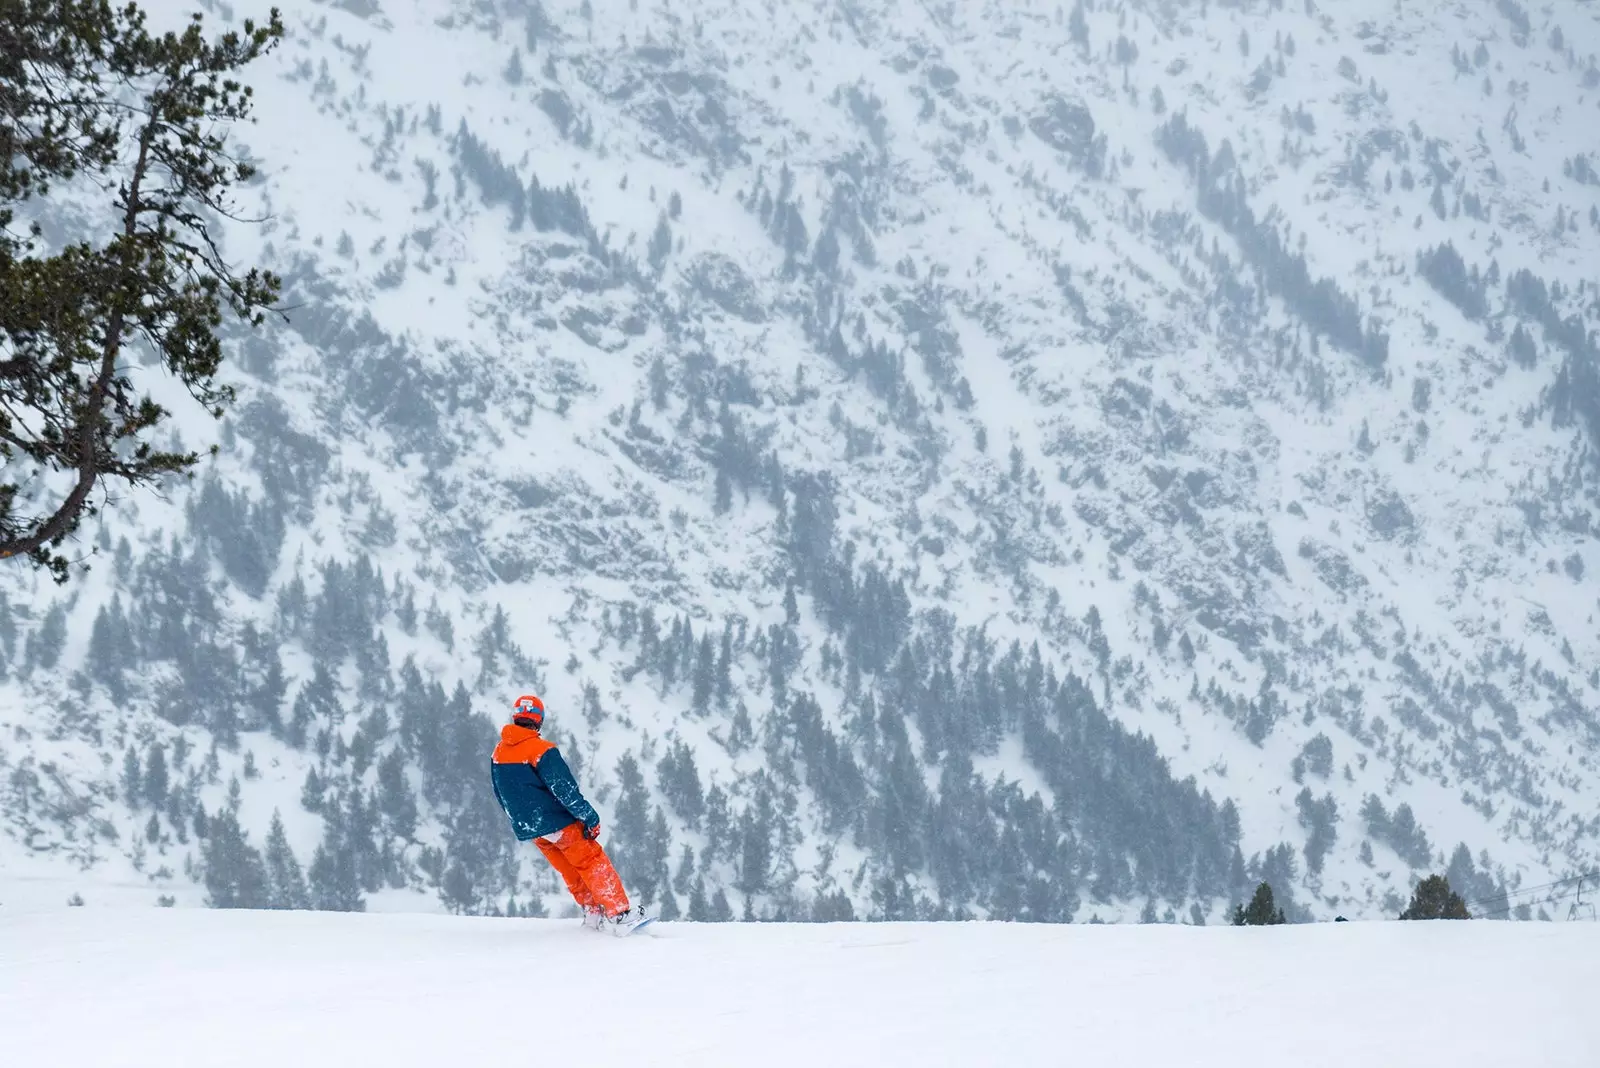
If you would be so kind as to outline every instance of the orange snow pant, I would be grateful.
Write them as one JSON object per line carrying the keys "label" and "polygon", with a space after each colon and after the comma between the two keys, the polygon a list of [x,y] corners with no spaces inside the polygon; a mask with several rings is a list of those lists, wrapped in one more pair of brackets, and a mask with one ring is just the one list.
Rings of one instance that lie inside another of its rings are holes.
{"label": "orange snow pant", "polygon": [[561,876],[574,899],[583,908],[598,908],[608,915],[615,915],[629,909],[629,902],[618,873],[599,843],[584,836],[582,822],[573,822],[554,834],[534,839],[537,847]]}

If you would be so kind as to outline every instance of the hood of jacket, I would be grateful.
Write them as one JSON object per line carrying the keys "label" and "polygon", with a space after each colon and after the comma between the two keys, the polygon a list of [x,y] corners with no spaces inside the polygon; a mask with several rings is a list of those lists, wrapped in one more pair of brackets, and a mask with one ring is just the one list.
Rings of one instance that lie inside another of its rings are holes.
{"label": "hood of jacket", "polygon": [[501,728],[500,741],[493,756],[496,763],[536,763],[546,752],[554,747],[554,743],[542,738],[538,731],[514,724],[506,724]]}

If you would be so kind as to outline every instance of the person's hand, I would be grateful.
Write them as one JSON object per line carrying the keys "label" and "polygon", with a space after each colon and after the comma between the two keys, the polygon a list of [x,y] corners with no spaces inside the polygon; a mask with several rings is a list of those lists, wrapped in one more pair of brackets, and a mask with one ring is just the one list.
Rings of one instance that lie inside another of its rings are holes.
{"label": "person's hand", "polygon": [[601,827],[598,821],[592,825],[586,825],[583,829],[583,836],[587,839],[593,841],[598,839]]}

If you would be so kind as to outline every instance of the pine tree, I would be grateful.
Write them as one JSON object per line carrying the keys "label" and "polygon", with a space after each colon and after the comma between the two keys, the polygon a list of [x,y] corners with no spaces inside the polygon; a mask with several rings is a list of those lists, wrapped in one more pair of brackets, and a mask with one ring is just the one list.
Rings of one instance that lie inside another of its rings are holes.
{"label": "pine tree", "polygon": [[811,911],[811,920],[818,923],[841,922],[854,922],[857,917],[849,897],[840,889],[831,893],[819,894],[813,903]]}
{"label": "pine tree", "polygon": [[1416,820],[1410,805],[1402,803],[1391,816],[1388,828],[1388,842],[1414,869],[1427,865],[1432,858],[1432,848],[1426,834]]}
{"label": "pine tree", "polygon": [[1373,794],[1369,794],[1363,803],[1361,810],[1361,815],[1366,824],[1369,833],[1380,840],[1388,835],[1390,827],[1390,818],[1386,808],[1380,798]]}
{"label": "pine tree", "polygon": [[1077,0],[1069,17],[1069,36],[1080,48],[1087,55],[1089,40],[1089,34],[1083,0]]}
{"label": "pine tree", "polygon": [[[65,646],[66,636],[66,613],[62,602],[55,602],[46,612],[37,631],[33,635],[27,646],[26,664],[30,667],[37,667],[47,671],[54,669],[59,661]],[[0,509],[0,537],[3,537],[4,526],[3,519],[10,506]]]}
{"label": "pine tree", "polygon": [[1274,905],[1272,886],[1266,882],[1260,882],[1248,906],[1237,906],[1232,919],[1233,926],[1262,925],[1278,925],[1287,923],[1284,911]]}
{"label": "pine tree", "polygon": [[144,800],[154,807],[158,808],[165,804],[169,783],[169,778],[164,747],[159,743],[154,743],[147,755],[147,760],[142,783],[142,795]]}
{"label": "pine tree", "polygon": [[175,789],[169,791],[165,813],[174,830],[175,837],[180,844],[187,844],[188,840],[187,820],[183,792]]}
{"label": "pine tree", "polygon": [[732,627],[731,621],[724,627],[715,673],[715,694],[718,706],[726,708],[731,695]]}
{"label": "pine tree", "polygon": [[114,596],[110,606],[100,608],[92,626],[85,667],[94,679],[106,686],[114,701],[120,703],[126,699],[127,693],[123,680],[123,669],[125,665],[122,654],[123,639],[120,632],[126,628],[126,623],[121,618],[118,598]]}
{"label": "pine tree", "polygon": [[657,765],[658,786],[662,795],[674,812],[691,827],[697,827],[705,808],[705,800],[699,775],[692,750],[680,740],[674,742]]}
{"label": "pine tree", "polygon": [[301,793],[301,806],[309,812],[317,813],[321,811],[324,803],[325,793],[325,784],[314,766],[308,769]]}
{"label": "pine tree", "polygon": [[1480,873],[1467,845],[1462,841],[1452,853],[1450,861],[1444,874],[1451,886],[1466,897],[1486,899],[1495,896],[1497,887],[1490,873],[1490,865],[1485,861],[1484,871]]}
{"label": "pine tree", "polygon": [[[0,592],[0,662],[9,661],[14,654],[17,640],[17,627],[10,600]],[[0,669],[0,678],[5,678],[5,672]]]}
{"label": "pine tree", "polygon": [[417,628],[418,612],[416,605],[414,589],[408,587],[405,594],[396,611],[397,620],[403,632],[411,636],[415,636]]}
{"label": "pine tree", "polygon": [[714,646],[709,630],[701,635],[693,673],[692,707],[695,712],[704,715],[709,709],[717,679],[715,646]]}
{"label": "pine tree", "polygon": [[1309,829],[1309,835],[1304,850],[1309,870],[1314,874],[1321,874],[1324,860],[1338,836],[1335,827],[1338,819],[1337,806],[1331,792],[1319,801],[1314,799],[1309,787],[1304,787],[1295,798],[1301,825]]}
{"label": "pine tree", "polygon": [[652,405],[657,412],[662,411],[667,407],[670,384],[670,378],[663,358],[657,353],[648,371],[648,381],[651,397]]}
{"label": "pine tree", "polygon": [[[251,23],[208,41],[197,17],[182,32],[153,32],[138,4],[0,1],[0,91],[5,114],[0,135],[0,347],[6,358],[0,393],[7,416],[7,461],[0,491],[0,558],[27,560],[64,582],[75,552],[61,547],[107,500],[199,465],[199,454],[166,450],[153,438],[170,413],[150,400],[150,386],[127,356],[136,342],[218,418],[235,398],[234,387],[217,380],[223,352],[218,332],[225,309],[247,324],[258,325],[280,291],[277,278],[257,269],[239,274],[221,255],[214,225],[233,208],[233,190],[256,174],[227,144],[228,129],[250,115],[252,91],[237,80],[237,71],[270,50],[285,32],[276,10],[264,27]],[[87,210],[85,219],[117,220],[84,240],[42,249],[37,234],[17,220],[51,215],[59,187],[107,199]]]}
{"label": "pine tree", "polygon": [[303,872],[288,842],[280,814],[275,809],[265,848],[265,864],[268,890],[266,907],[273,909],[310,909],[310,897]]}
{"label": "pine tree", "polygon": [[667,216],[663,213],[659,218],[649,243],[647,253],[647,259],[653,271],[659,275],[664,267],[673,247],[673,237]]}
{"label": "pine tree", "polygon": [[690,891],[687,918],[690,922],[708,922],[712,919],[711,908],[706,899],[703,879],[697,876],[694,881]]}
{"label": "pine tree", "polygon": [[1434,874],[1425,878],[1418,883],[1408,907],[1399,915],[1400,920],[1471,919],[1471,915],[1459,894],[1452,890],[1447,878],[1442,875]]}
{"label": "pine tree", "polygon": [[378,762],[378,796],[377,805],[383,816],[389,835],[410,842],[416,831],[419,817],[417,804],[406,776],[404,755],[396,748]]}
{"label": "pine tree", "polygon": [[[748,710],[742,700],[737,703],[730,725],[728,736],[728,748],[730,752],[737,754],[750,746],[754,739],[753,727]],[[711,800],[708,792],[708,806]]]}
{"label": "pine tree", "polygon": [[673,890],[680,895],[687,896],[691,894],[691,889],[698,881],[696,874],[694,849],[686,842],[680,854],[677,870],[673,877],[672,884]]}
{"label": "pine tree", "polygon": [[344,837],[353,860],[358,883],[367,893],[380,889],[385,869],[380,847],[375,806],[364,803],[362,791],[354,787],[347,793],[344,823]]}
{"label": "pine tree", "polygon": [[262,681],[249,696],[250,705],[256,712],[260,722],[276,737],[281,737],[283,733],[281,706],[287,692],[288,685],[285,677],[281,658],[275,648],[267,653],[266,667]]}
{"label": "pine tree", "polygon": [[121,782],[123,798],[131,808],[137,806],[142,796],[143,775],[140,761],[134,749],[130,746],[125,752]]}
{"label": "pine tree", "polygon": [[449,817],[444,828],[446,847],[438,878],[441,899],[452,912],[477,915],[494,909],[494,901],[503,893],[515,889],[516,862],[502,815],[497,807],[480,796],[475,803],[466,803]]}
{"label": "pine tree", "polygon": [[[653,854],[657,846],[651,842],[649,794],[636,758],[630,750],[619,759],[616,769],[619,790],[612,814],[610,832],[613,845],[608,849],[625,883],[652,890],[658,867],[653,861]],[[647,891],[643,896],[647,899],[653,898],[653,893]]]}
{"label": "pine tree", "polygon": [[740,818],[737,833],[739,845],[738,888],[748,897],[767,890],[773,860],[772,839],[772,809],[769,791],[758,790],[758,800],[748,808]]}
{"label": "pine tree", "polygon": [[670,830],[663,810],[657,805],[654,812],[641,855],[639,859],[646,873],[640,882],[646,900],[664,901],[671,897],[669,864],[671,843]]}
{"label": "pine tree", "polygon": [[317,910],[355,912],[365,911],[355,852],[347,838],[339,805],[326,805],[327,817],[324,839],[317,849],[308,872],[308,887],[311,906]]}
{"label": "pine tree", "polygon": [[225,808],[206,821],[206,832],[201,852],[208,905],[214,908],[261,908],[266,906],[269,898],[267,872],[260,853],[249,844],[247,836],[238,823],[235,809]]}
{"label": "pine tree", "polygon": [[451,912],[461,914],[473,914],[476,910],[479,898],[477,887],[470,869],[458,854],[451,858],[440,881],[440,898]]}

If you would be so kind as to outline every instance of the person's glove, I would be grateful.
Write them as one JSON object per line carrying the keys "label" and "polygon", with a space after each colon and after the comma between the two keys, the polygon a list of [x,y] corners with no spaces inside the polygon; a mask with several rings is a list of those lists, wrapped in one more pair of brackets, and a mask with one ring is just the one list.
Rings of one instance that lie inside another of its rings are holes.
{"label": "person's glove", "polygon": [[598,821],[592,825],[585,825],[582,833],[585,838],[592,841],[597,840],[600,834],[600,825]]}

